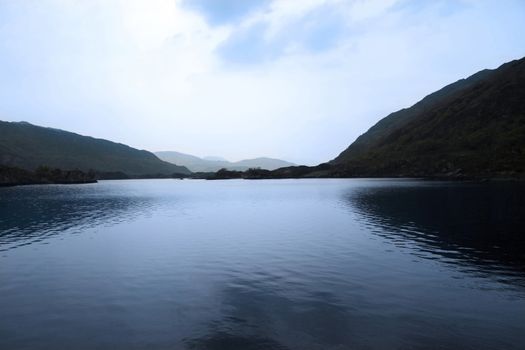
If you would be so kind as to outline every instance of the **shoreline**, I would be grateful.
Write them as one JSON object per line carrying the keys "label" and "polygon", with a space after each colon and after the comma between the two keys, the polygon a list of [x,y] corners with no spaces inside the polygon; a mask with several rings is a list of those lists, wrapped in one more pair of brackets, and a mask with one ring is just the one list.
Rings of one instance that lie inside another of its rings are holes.
{"label": "shoreline", "polygon": [[[215,178],[207,179],[186,177],[185,180],[202,180],[211,181],[242,180],[253,181],[276,180],[299,180],[320,179],[324,179],[328,180],[332,179],[337,180],[351,179],[358,180],[410,180],[430,182],[444,182],[442,181],[458,183],[525,183],[525,178],[465,178],[429,177],[394,177],[390,176],[384,177],[372,177],[303,177],[273,178]],[[99,183],[99,181],[110,181],[133,180],[183,180],[179,178],[167,178],[163,177],[155,178],[147,177],[149,178],[136,178],[114,179],[102,179],[89,181],[55,182],[34,182],[12,183],[0,183],[0,188],[8,188],[22,186],[47,185],[66,185],[93,184]]]}

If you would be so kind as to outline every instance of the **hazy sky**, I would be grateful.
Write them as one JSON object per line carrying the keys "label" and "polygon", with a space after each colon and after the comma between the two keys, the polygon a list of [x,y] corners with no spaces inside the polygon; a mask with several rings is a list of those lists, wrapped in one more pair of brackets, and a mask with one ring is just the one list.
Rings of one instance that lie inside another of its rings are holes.
{"label": "hazy sky", "polygon": [[201,156],[218,155],[234,160],[262,155],[287,159],[299,163],[314,164],[332,159],[372,125],[390,112],[409,106],[429,93],[484,68],[494,68],[507,61],[525,56],[525,1],[481,1],[370,0],[364,1],[338,0],[146,0],[142,1],[124,0],[0,0],[0,120],[25,121],[125,143],[138,148],[152,150],[176,150]]}

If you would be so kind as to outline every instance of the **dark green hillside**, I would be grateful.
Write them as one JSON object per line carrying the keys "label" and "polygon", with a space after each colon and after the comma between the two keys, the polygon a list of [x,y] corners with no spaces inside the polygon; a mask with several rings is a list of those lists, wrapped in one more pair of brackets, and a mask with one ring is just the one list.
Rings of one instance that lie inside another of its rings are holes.
{"label": "dark green hillside", "polygon": [[124,173],[130,177],[157,176],[170,176],[174,174],[190,174],[189,169],[162,161],[151,152],[135,149],[125,145],[101,139],[98,139],[56,129],[42,127],[23,122],[6,122],[0,121],[0,165],[19,168],[29,170],[33,170],[42,165],[52,168],[58,168],[66,170],[77,169],[84,171],[94,170],[99,173]]}
{"label": "dark green hillside", "polygon": [[331,163],[344,176],[464,176],[494,177],[503,176],[523,176],[525,172],[525,58],[504,64],[496,70],[485,70],[450,85],[428,96],[413,106],[391,114],[380,121],[361,136],[335,159]]}

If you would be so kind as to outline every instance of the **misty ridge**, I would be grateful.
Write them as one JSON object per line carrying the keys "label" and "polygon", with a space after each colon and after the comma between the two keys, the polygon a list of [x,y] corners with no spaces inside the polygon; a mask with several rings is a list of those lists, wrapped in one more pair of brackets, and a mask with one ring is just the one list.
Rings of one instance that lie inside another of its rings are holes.
{"label": "misty ridge", "polygon": [[293,166],[296,164],[278,159],[262,157],[231,162],[221,157],[212,156],[200,158],[200,157],[173,151],[160,151],[158,152],[154,152],[156,156],[165,161],[179,165],[184,166],[193,172],[215,172],[223,168],[228,170],[243,171],[253,168],[259,168],[269,170],[274,170],[283,167]]}

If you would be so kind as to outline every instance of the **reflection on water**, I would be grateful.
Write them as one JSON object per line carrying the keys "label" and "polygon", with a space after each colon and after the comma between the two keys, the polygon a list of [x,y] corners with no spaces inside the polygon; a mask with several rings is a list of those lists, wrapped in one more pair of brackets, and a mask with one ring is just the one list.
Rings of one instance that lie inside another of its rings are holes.
{"label": "reflection on water", "polygon": [[511,266],[523,274],[525,270],[525,185],[521,183],[465,184],[452,183],[415,182],[398,182],[395,186],[382,184],[351,191],[345,196],[351,209],[359,213],[361,222],[372,232],[389,239],[398,247],[409,245],[414,254],[465,265],[474,264],[473,270],[500,269],[500,273],[504,273]]}
{"label": "reflection on water", "polygon": [[0,251],[19,246],[44,241],[47,237],[66,232],[75,233],[100,224],[109,225],[127,221],[138,215],[143,215],[152,209],[154,202],[152,198],[143,196],[121,195],[114,189],[110,187],[104,187],[102,192],[94,191],[96,184],[69,186],[31,186],[0,189]]}
{"label": "reflection on water", "polygon": [[0,349],[19,349],[257,349],[522,349],[525,326],[524,192],[521,184],[458,184],[401,180],[347,180],[201,181],[148,180],[144,181],[110,181],[80,186],[40,186],[0,189]]}

